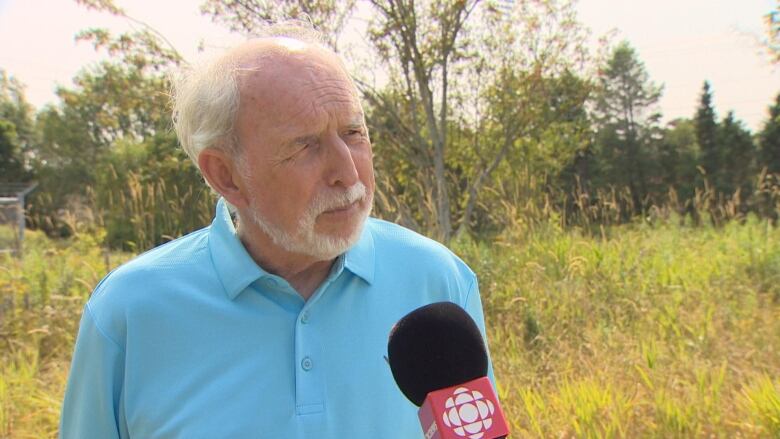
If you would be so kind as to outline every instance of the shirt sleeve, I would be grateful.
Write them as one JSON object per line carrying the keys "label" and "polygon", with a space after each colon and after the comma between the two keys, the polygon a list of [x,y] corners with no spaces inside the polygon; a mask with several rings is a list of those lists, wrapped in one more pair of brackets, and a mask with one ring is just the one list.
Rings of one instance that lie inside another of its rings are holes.
{"label": "shirt sleeve", "polygon": [[474,277],[468,291],[464,308],[476,323],[482,334],[488,354],[488,376],[493,383],[494,388],[498,389],[494,374],[489,345],[487,337],[486,328],[483,309],[480,296],[478,282],[476,277]]}
{"label": "shirt sleeve", "polygon": [[117,343],[105,335],[98,326],[87,303],[82,316],[63,404],[60,422],[60,439],[100,438],[105,439],[128,438],[120,404],[124,371],[124,352]]}

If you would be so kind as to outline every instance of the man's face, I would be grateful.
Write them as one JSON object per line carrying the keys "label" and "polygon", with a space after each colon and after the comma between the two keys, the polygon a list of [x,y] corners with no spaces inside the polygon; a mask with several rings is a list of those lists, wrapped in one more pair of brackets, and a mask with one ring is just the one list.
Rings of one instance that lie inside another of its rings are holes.
{"label": "man's face", "polygon": [[277,245],[290,252],[304,254],[325,260],[341,254],[356,242],[372,206],[374,186],[371,146],[361,107],[351,83],[335,59],[322,51],[296,55],[261,71],[248,71],[242,74],[240,92],[241,99],[236,127],[240,144],[244,185],[250,201],[250,213],[253,220]]}

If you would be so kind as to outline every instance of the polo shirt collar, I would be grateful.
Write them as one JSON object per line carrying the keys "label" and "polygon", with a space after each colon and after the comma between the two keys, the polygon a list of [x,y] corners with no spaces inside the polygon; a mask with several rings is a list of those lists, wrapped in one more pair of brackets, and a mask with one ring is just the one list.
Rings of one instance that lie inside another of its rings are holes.
{"label": "polo shirt collar", "polygon": [[261,278],[272,275],[259,267],[238,238],[231,216],[223,198],[219,198],[216,208],[216,214],[209,231],[209,246],[214,267],[217,275],[228,297],[232,300],[252,283]]}
{"label": "polo shirt collar", "polygon": [[[233,300],[252,283],[261,278],[273,276],[257,265],[238,237],[231,217],[224,199],[220,197],[217,203],[215,216],[209,231],[209,247],[213,264],[218,278],[222,285],[228,297]],[[359,241],[343,255],[345,268],[370,284],[374,277],[374,242],[370,229],[369,221],[365,222]]]}
{"label": "polo shirt collar", "polygon": [[369,284],[373,283],[375,268],[375,257],[374,240],[371,231],[371,220],[367,219],[364,223],[360,239],[356,244],[345,253],[344,268],[361,278]]}

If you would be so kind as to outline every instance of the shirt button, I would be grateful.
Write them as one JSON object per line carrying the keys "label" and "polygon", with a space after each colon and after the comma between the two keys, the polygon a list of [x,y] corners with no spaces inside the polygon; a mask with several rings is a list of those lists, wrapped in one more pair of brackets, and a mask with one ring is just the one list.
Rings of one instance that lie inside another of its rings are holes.
{"label": "shirt button", "polygon": [[309,313],[308,311],[304,311],[301,316],[300,320],[302,324],[307,324],[309,320]]}
{"label": "shirt button", "polygon": [[308,357],[304,357],[301,363],[301,366],[304,371],[308,371],[312,369],[313,365],[313,364],[312,360]]}

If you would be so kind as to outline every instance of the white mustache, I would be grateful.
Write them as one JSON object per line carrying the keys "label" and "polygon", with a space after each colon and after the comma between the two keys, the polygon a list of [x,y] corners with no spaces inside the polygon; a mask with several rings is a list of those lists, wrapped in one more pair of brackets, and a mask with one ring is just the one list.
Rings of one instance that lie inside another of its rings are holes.
{"label": "white mustache", "polygon": [[327,211],[345,208],[356,202],[365,198],[367,191],[366,187],[362,182],[358,182],[342,192],[324,193],[320,194],[313,202],[310,211],[317,215]]}

